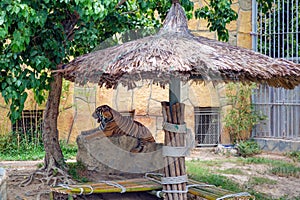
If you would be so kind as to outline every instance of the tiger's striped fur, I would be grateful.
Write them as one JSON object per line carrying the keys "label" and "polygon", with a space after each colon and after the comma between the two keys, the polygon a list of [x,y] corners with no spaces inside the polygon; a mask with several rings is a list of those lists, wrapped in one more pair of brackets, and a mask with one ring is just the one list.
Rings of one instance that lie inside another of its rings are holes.
{"label": "tiger's striped fur", "polygon": [[103,134],[108,137],[126,135],[134,137],[138,139],[138,145],[130,151],[134,153],[141,152],[143,149],[145,144],[151,142],[149,143],[156,142],[148,128],[139,122],[138,122],[126,117],[124,117],[118,112],[111,108],[107,105],[103,105],[98,107],[97,107],[92,116],[97,119],[100,124],[99,129],[101,133],[98,132],[98,133],[88,136],[88,140],[89,139],[93,138],[102,133]]}

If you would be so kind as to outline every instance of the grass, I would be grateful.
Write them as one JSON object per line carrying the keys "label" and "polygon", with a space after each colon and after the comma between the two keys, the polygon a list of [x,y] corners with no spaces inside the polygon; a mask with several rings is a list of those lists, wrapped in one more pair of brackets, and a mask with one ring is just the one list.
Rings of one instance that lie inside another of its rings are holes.
{"label": "grass", "polygon": [[14,149],[12,149],[8,152],[0,152],[0,161],[17,161],[34,160],[39,160],[43,159],[45,155],[44,148],[40,146],[36,147],[28,146],[26,148]]}
{"label": "grass", "polygon": [[[278,181],[267,178],[254,176],[250,178],[249,182],[245,185],[240,185],[226,177],[217,173],[242,175],[243,171],[239,169],[235,168],[226,169],[224,170],[212,169],[212,166],[216,167],[220,166],[226,162],[233,162],[237,164],[260,164],[269,165],[270,167],[268,172],[278,176],[289,176],[300,177],[300,168],[296,166],[292,163],[286,161],[270,159],[266,158],[254,157],[250,157],[246,158],[240,158],[236,161],[232,160],[224,160],[202,161],[199,160],[189,161],[186,162],[187,170],[189,177],[195,180],[206,183],[214,185],[234,192],[242,192],[240,191],[248,192],[253,195],[254,195],[256,199],[263,200],[274,200],[274,198],[269,197],[265,194],[259,193],[254,190],[252,186],[265,184],[272,185],[276,185]],[[288,200],[287,196],[284,196],[276,200]],[[295,199],[300,200],[299,198]]]}
{"label": "grass", "polygon": [[243,175],[244,173],[241,169],[235,168],[230,168],[222,170],[217,170],[217,172],[225,174],[239,175]]}
{"label": "grass", "polygon": [[249,184],[253,186],[255,185],[259,185],[264,184],[273,185],[277,184],[277,181],[267,178],[254,176],[255,177],[251,177],[249,181]]}
{"label": "grass", "polygon": [[295,165],[294,163],[290,163],[286,161],[270,159],[265,158],[253,157],[248,157],[250,158],[241,159],[239,160],[243,163],[250,164],[265,164],[270,166],[270,168],[269,172],[275,175],[284,177],[288,177],[292,176],[298,178],[300,177],[300,168],[296,166]]}
{"label": "grass", "polygon": [[259,157],[249,157],[247,158],[241,158],[240,157],[239,162],[247,164],[267,164],[265,165],[275,166],[286,165],[287,161],[277,160],[267,158]]}
{"label": "grass", "polygon": [[221,175],[211,173],[209,170],[209,168],[201,166],[201,162],[199,161],[193,161],[189,162],[186,162],[187,171],[190,177],[195,180],[206,183],[211,184],[222,187],[222,188],[233,191],[233,192],[237,192],[241,191],[241,189],[238,184],[232,181],[226,177]]}
{"label": "grass", "polygon": [[211,172],[209,168],[204,166],[202,163],[204,161],[188,161],[190,162],[186,162],[187,170],[189,177],[197,181],[206,183],[214,185],[230,191],[234,193],[234,192],[238,193],[239,192],[248,192],[253,195],[254,195],[256,199],[261,200],[274,200],[270,198],[269,198],[265,195],[257,192],[251,189],[249,189],[245,190],[245,188],[237,183],[222,175],[214,174],[216,173]]}
{"label": "grass", "polygon": [[296,162],[300,162],[300,151],[294,151],[286,153],[286,157],[287,156],[292,159]]}
{"label": "grass", "polygon": [[275,175],[284,177],[288,177],[292,176],[293,177],[300,178],[300,168],[295,166],[291,164],[285,164],[287,165],[276,166],[271,168],[270,171],[271,173]]}
{"label": "grass", "polygon": [[[20,134],[14,133],[9,133],[4,135],[0,135],[0,161],[15,161],[36,160],[40,160],[44,158],[45,154],[43,144],[41,138],[29,137],[23,137],[25,138],[20,137]],[[64,141],[60,141],[60,145],[65,159],[70,159],[75,158],[75,157],[77,153],[77,146],[74,144],[68,144]]]}
{"label": "grass", "polygon": [[88,182],[89,181],[85,176],[86,171],[86,167],[80,162],[75,162],[73,163],[67,163],[69,169],[68,172],[69,174],[72,178],[73,179],[79,182],[84,183]]}

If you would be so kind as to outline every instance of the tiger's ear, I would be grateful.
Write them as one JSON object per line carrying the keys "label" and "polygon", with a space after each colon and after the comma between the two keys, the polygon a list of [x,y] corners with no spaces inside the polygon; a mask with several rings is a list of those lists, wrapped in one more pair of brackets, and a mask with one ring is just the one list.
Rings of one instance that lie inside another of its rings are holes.
{"label": "tiger's ear", "polygon": [[103,105],[101,106],[100,106],[103,112],[104,111],[110,111],[112,109],[107,105]]}
{"label": "tiger's ear", "polygon": [[111,113],[111,108],[109,106],[105,105],[102,107],[102,116],[103,114],[104,118],[109,119],[113,118],[112,111]]}

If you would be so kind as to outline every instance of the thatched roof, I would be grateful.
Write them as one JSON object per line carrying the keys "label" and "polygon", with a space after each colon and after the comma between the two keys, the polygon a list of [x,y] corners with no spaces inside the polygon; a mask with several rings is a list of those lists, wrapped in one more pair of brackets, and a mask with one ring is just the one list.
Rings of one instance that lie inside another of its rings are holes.
{"label": "thatched roof", "polygon": [[234,81],[266,83],[272,86],[291,89],[300,83],[300,65],[283,59],[274,59],[247,49],[230,45],[230,44],[192,35],[188,30],[187,21],[184,11],[179,3],[174,3],[171,8],[160,31],[156,35],[147,37],[83,55],[68,63],[62,71],[66,79],[77,82],[82,85],[88,82],[98,83],[101,87],[113,88],[120,83],[131,88],[135,88],[135,82],[143,79],[147,79],[164,86],[169,83],[170,75],[179,77],[184,81],[191,79],[214,81]]}

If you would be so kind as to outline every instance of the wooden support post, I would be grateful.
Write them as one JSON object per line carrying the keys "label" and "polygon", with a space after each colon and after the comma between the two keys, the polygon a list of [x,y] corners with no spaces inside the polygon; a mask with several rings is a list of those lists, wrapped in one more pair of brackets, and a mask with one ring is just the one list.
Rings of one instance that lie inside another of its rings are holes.
{"label": "wooden support post", "polygon": [[[171,106],[169,102],[162,102],[162,110],[164,121],[169,123],[176,124],[184,124],[184,104],[176,103]],[[186,175],[185,166],[185,157],[172,157],[166,156],[164,159],[166,164],[165,169],[165,177],[176,177]],[[185,147],[185,135],[182,133],[170,132],[165,129],[165,146],[180,147]],[[181,183],[179,184],[167,184],[163,186],[163,189],[168,191],[172,190],[177,191],[186,191],[186,183]],[[187,193],[179,193],[173,192],[175,193],[167,193],[166,198],[168,200],[187,200]]]}

